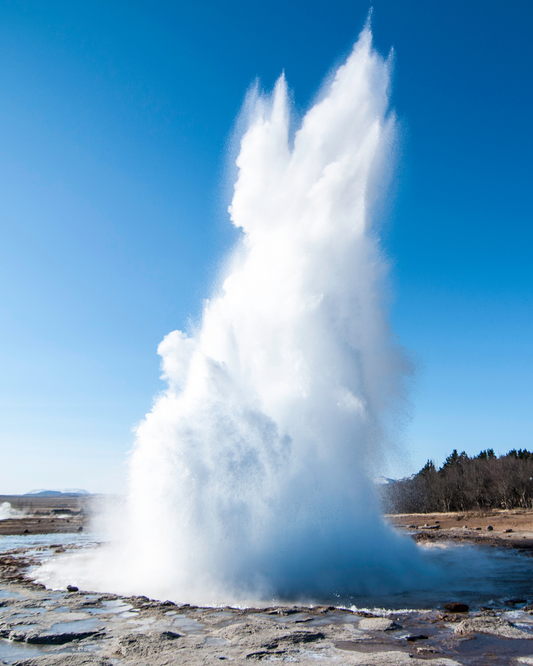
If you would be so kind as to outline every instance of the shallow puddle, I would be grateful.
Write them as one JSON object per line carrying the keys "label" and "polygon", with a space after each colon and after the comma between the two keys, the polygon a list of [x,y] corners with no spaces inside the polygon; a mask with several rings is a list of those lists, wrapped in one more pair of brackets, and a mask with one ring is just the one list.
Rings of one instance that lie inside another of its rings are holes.
{"label": "shallow puddle", "polygon": [[0,598],[6,599],[9,598],[13,598],[20,597],[20,594],[10,591],[6,589],[1,589],[0,592]]}
{"label": "shallow puddle", "polygon": [[82,633],[92,631],[102,625],[101,621],[94,619],[84,620],[70,621],[57,623],[52,625],[51,629],[43,634],[44,635],[52,633]]}
{"label": "shallow puddle", "polygon": [[4,639],[0,639],[0,659],[2,664],[11,664],[16,661],[40,656],[47,653],[40,647],[20,642],[14,642]]}
{"label": "shallow puddle", "polygon": [[38,624],[20,624],[12,626],[12,630],[15,631],[22,631],[27,632],[35,629],[39,629],[40,625]]}
{"label": "shallow puddle", "polygon": [[449,654],[467,658],[469,664],[475,665],[479,664],[485,666],[488,662],[492,665],[497,666],[508,664],[510,659],[514,659],[525,656],[533,656],[533,641],[529,640],[515,639],[506,639],[488,635],[478,634],[475,638],[468,640],[463,640],[459,642]]}
{"label": "shallow puddle", "polygon": [[195,619],[184,616],[177,616],[172,619],[172,624],[177,627],[188,633],[193,633],[200,632],[206,626],[202,624]]}
{"label": "shallow puddle", "polygon": [[[119,614],[123,617],[133,616],[139,612],[138,610],[132,611],[133,607],[131,604],[127,604],[121,601],[104,601],[101,606],[90,606],[84,607],[84,611],[85,611],[93,615],[104,614]],[[125,615],[128,611],[131,615]]]}

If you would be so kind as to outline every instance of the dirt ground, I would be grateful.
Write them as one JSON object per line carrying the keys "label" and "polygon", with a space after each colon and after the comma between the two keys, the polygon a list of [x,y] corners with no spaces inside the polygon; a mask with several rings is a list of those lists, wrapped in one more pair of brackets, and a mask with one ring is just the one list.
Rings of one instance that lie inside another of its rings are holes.
{"label": "dirt ground", "polygon": [[[495,510],[483,512],[460,512],[421,514],[389,514],[384,517],[393,525],[412,534],[414,539],[418,541],[433,539],[450,539],[456,541],[469,541],[477,543],[528,549],[533,549],[533,510],[520,509],[518,510]],[[0,520],[0,535],[71,533],[88,529],[91,512],[99,500],[99,496],[64,496],[60,497],[24,496],[0,496],[0,505],[4,502],[9,502],[13,508],[26,513],[24,517]]]}
{"label": "dirt ground", "polygon": [[517,509],[515,510],[494,510],[483,512],[461,512],[418,514],[386,514],[386,519],[396,527],[412,533],[416,541],[434,539],[448,539],[456,541],[469,541],[489,545],[505,546],[524,549],[533,549],[533,509]]}
{"label": "dirt ground", "polygon": [[47,534],[81,532],[87,528],[91,507],[95,497],[86,495],[74,496],[49,497],[26,495],[18,496],[0,495],[0,505],[7,501],[12,508],[25,513],[24,517],[11,518],[0,521],[0,536],[28,534]]}

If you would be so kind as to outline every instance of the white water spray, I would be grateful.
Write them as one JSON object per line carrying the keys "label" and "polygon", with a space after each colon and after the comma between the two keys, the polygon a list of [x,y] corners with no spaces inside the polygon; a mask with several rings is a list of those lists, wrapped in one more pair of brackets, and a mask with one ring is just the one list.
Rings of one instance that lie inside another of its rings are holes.
{"label": "white water spray", "polygon": [[201,326],[191,337],[174,330],[158,347],[168,388],[139,427],[131,465],[127,534],[105,566],[86,569],[85,585],[198,603],[267,598],[318,599],[338,594],[383,591],[409,585],[420,563],[413,543],[394,534],[382,520],[370,475],[386,444],[385,421],[401,399],[405,362],[390,333],[383,310],[383,282],[387,269],[372,229],[375,206],[386,188],[395,132],[395,117],[388,112],[390,65],[373,50],[368,26],[320,99],[306,115],[290,146],[286,80],[281,76],[271,97],[255,97],[237,161],[238,175],[230,211],[233,224],[243,232],[221,288],[205,305]]}

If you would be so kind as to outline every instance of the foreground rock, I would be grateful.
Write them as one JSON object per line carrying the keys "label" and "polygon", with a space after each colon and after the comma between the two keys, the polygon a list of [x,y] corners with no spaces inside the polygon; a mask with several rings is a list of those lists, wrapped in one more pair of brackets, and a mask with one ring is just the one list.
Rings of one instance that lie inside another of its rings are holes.
{"label": "foreground rock", "polygon": [[322,663],[343,666],[460,666],[496,663],[491,655],[498,654],[498,666],[533,663],[533,616],[524,610],[473,612],[469,615],[439,611],[392,613],[378,616],[366,611],[357,611],[326,606],[310,607],[301,606],[264,608],[200,608],[138,597],[123,597],[79,591],[54,592],[33,584],[24,575],[32,560],[21,551],[5,554],[0,574],[0,663],[18,666],[206,666],[226,660],[236,666],[275,662],[309,666]]}
{"label": "foreground rock", "polygon": [[427,541],[448,540],[473,543],[492,546],[517,548],[527,550],[533,550],[533,509],[521,509],[505,510],[495,509],[486,511],[457,512],[422,514],[390,514],[386,517],[389,522],[398,528],[408,530],[417,541]]}
{"label": "foreground rock", "polygon": [[402,627],[392,620],[388,618],[382,617],[378,617],[376,618],[364,618],[360,620],[359,624],[359,628],[368,631],[391,631],[399,629],[402,629]]}
{"label": "foreground rock", "polygon": [[533,639],[533,633],[517,628],[510,622],[501,617],[481,616],[476,617],[461,621],[454,629],[454,634],[465,635],[476,633],[480,633],[512,639],[524,639],[528,640]]}

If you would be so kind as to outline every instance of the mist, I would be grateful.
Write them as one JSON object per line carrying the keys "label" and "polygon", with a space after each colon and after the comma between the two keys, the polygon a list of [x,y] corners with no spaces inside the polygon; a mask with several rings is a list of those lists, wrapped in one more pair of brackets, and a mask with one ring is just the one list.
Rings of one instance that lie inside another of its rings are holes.
{"label": "mist", "polygon": [[391,62],[373,50],[370,26],[366,26],[345,63],[332,76],[292,137],[288,86],[282,75],[269,96],[256,93],[247,101],[248,120],[236,162],[238,173],[229,213],[233,225],[242,232],[218,286],[206,304],[197,330],[170,332],[158,347],[167,389],[156,398],[152,410],[137,428],[135,448],[131,457],[128,497],[112,543],[93,553],[59,558],[40,574],[49,581],[67,579],[88,589],[140,594],[192,603],[225,603],[252,600],[317,600],[345,594],[388,593],[418,584],[430,571],[412,541],[395,533],[382,518],[372,479],[391,449],[392,425],[405,405],[405,381],[410,367],[387,322],[388,263],[379,246],[378,225],[393,170],[396,121],[389,109]]}

